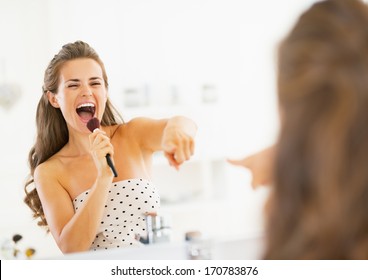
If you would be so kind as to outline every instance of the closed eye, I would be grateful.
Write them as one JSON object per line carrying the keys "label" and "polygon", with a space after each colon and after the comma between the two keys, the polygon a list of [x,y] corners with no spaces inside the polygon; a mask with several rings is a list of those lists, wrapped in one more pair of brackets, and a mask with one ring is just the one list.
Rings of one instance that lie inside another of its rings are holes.
{"label": "closed eye", "polygon": [[102,85],[103,81],[100,77],[92,77],[89,79],[90,85],[91,86],[98,86]]}

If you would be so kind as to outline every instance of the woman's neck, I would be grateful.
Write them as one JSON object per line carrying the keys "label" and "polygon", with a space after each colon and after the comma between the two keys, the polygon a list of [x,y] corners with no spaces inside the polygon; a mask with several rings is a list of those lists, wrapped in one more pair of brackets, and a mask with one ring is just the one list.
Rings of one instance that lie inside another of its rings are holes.
{"label": "woman's neck", "polygon": [[89,133],[84,133],[76,130],[68,126],[69,136],[68,143],[65,145],[64,149],[64,153],[71,156],[82,156],[86,155],[90,153],[90,148]]}

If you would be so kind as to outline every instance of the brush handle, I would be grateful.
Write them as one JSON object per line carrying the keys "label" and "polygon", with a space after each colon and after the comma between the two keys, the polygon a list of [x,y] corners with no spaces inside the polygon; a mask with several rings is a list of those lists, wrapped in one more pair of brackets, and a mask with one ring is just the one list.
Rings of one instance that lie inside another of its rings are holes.
{"label": "brush handle", "polygon": [[[89,120],[87,124],[87,128],[92,132],[93,132],[100,127],[100,123],[98,119],[99,118],[93,118]],[[114,175],[114,177],[117,177],[118,175],[114,165],[111,159],[111,158],[110,154],[107,154],[106,157],[107,164],[108,164],[112,171]]]}
{"label": "brush handle", "polygon": [[114,177],[117,177],[118,175],[113,163],[111,159],[110,154],[107,154],[106,157],[107,163],[111,169],[114,175]]}

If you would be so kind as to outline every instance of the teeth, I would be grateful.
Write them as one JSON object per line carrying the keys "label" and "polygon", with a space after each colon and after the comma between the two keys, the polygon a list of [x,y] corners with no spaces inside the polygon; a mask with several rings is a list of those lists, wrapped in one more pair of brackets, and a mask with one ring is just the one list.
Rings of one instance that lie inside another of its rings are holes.
{"label": "teeth", "polygon": [[93,103],[84,103],[82,104],[81,104],[77,107],[78,109],[84,107],[95,107]]}

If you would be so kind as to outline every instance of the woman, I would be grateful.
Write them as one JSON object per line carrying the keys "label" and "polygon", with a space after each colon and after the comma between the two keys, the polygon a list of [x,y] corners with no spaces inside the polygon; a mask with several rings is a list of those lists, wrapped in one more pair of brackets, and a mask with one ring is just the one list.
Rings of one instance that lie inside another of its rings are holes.
{"label": "woman", "polygon": [[[163,151],[169,162],[176,169],[193,155],[196,126],[190,119],[179,116],[168,119],[157,120],[146,118],[135,118],[125,124],[108,99],[108,81],[103,63],[96,52],[86,42],[78,41],[63,46],[59,53],[52,59],[45,72],[43,93],[38,105],[36,118],[37,128],[37,137],[36,142],[29,155],[29,161],[31,169],[31,178],[25,185],[26,194],[25,201],[34,212],[34,217],[41,219],[40,225],[47,226],[61,251],[65,253],[139,245],[136,236],[145,234],[145,212],[157,212],[160,206],[159,196],[154,186],[150,181],[152,154],[157,151]],[[87,126],[88,121],[94,117],[101,120],[101,127],[91,133]],[[108,153],[111,157],[118,174],[115,178],[106,159]],[[36,188],[28,190],[33,182]]]}
{"label": "woman", "polygon": [[278,60],[278,95],[281,117],[281,131],[276,145],[240,161],[231,162],[251,169],[255,186],[263,181],[272,185],[270,198],[266,208],[266,259],[368,259],[368,129],[368,7],[360,0],[327,0],[316,3],[302,15],[280,46]]}
{"label": "woman", "polygon": [[368,42],[368,7],[360,0],[329,0],[316,3],[300,17],[296,24],[282,43],[279,50],[278,77],[278,95],[281,112],[281,130],[277,145],[275,161],[274,186],[268,205],[267,234],[265,259],[368,259],[368,253],[368,152]]}

